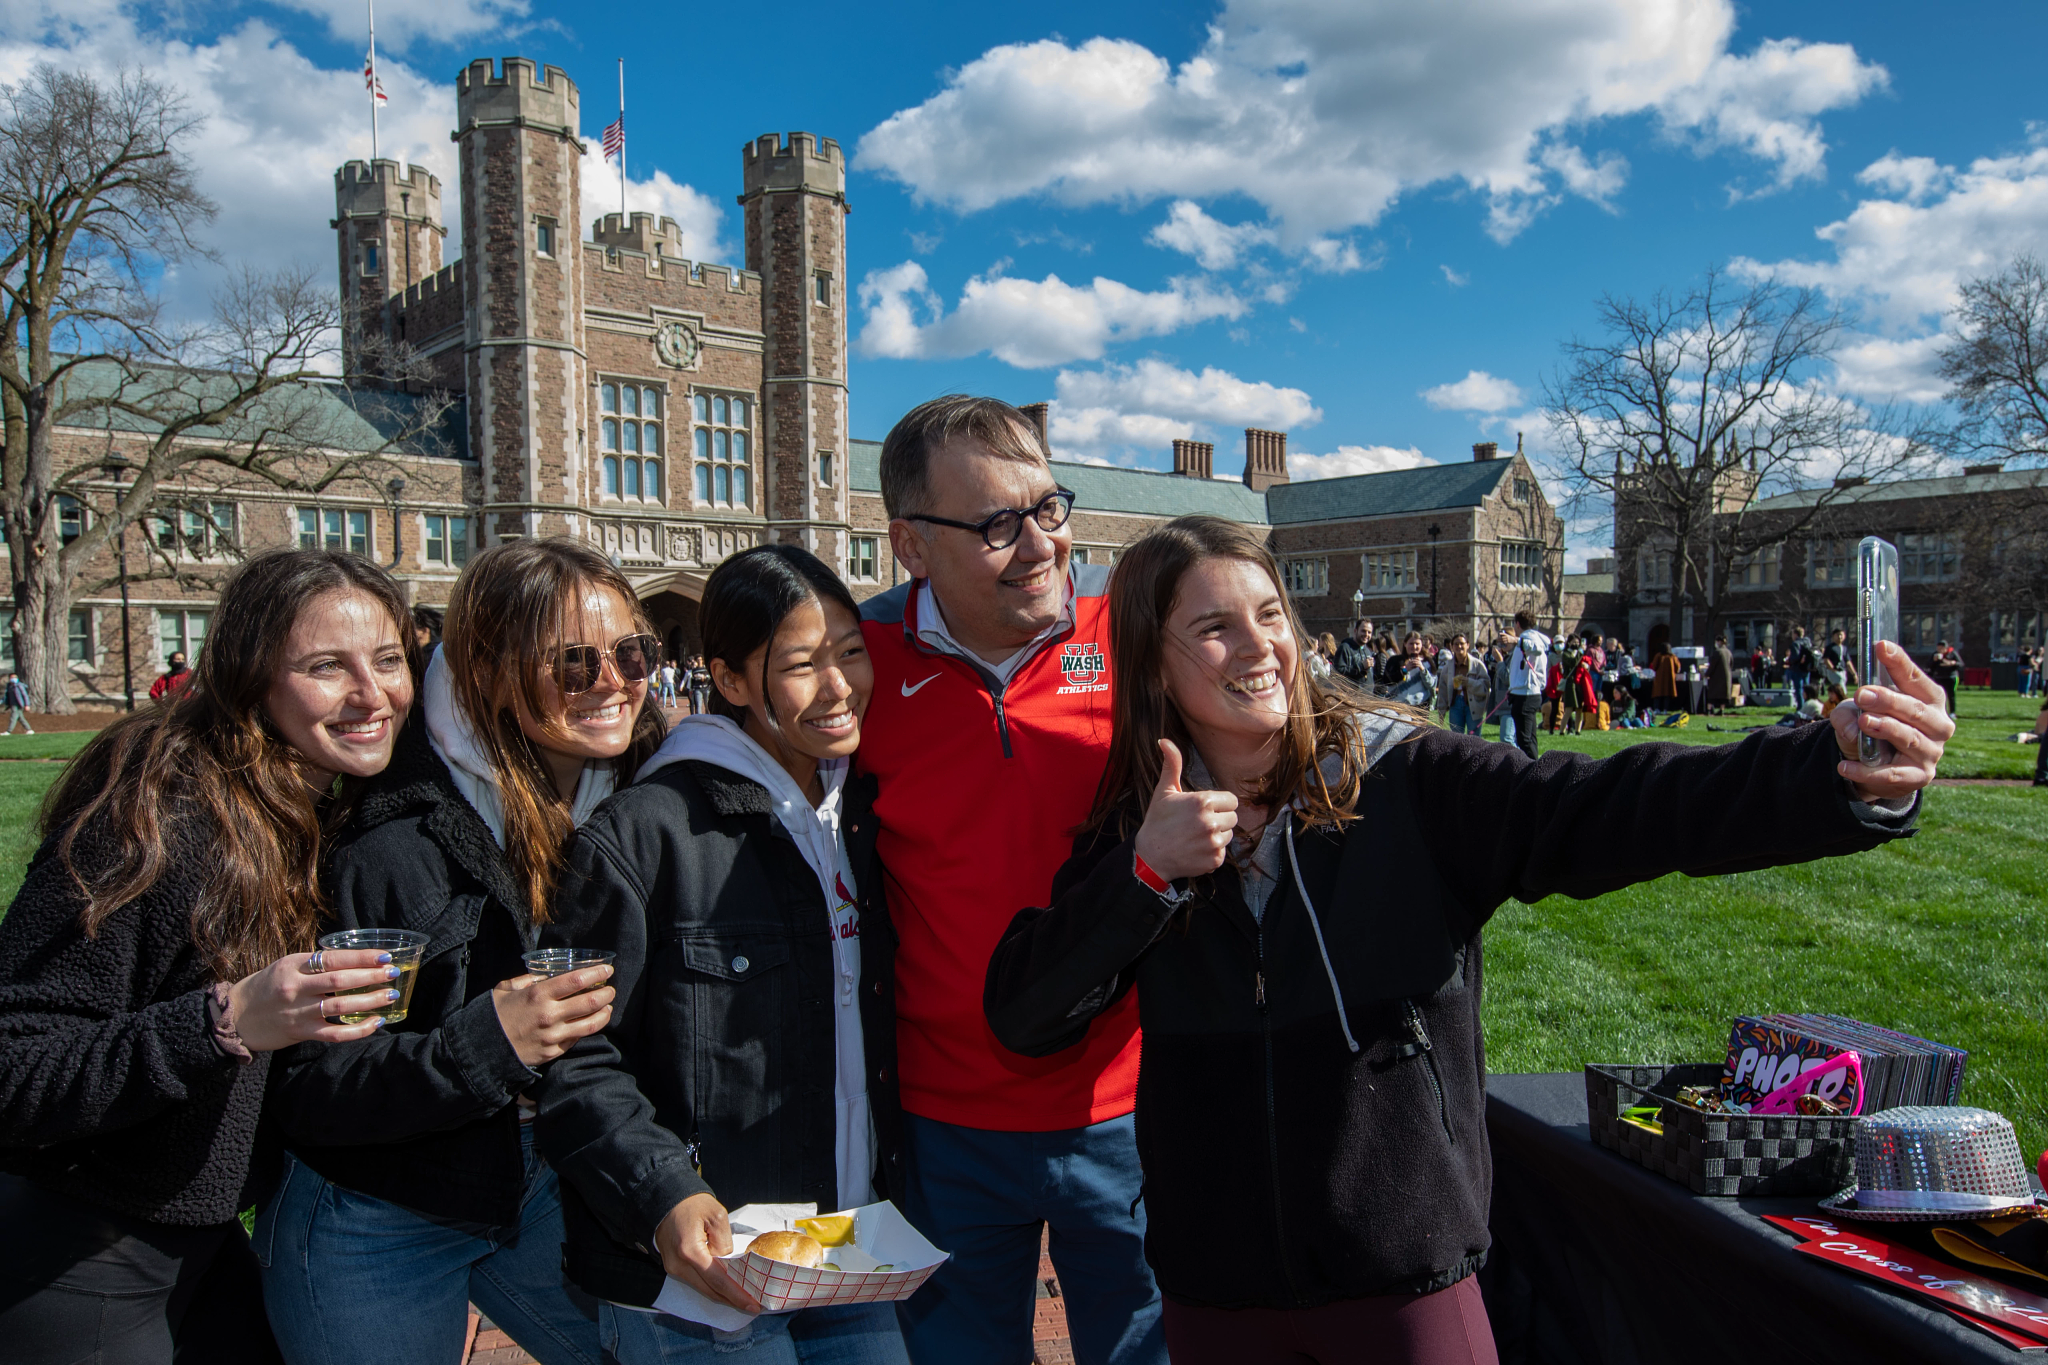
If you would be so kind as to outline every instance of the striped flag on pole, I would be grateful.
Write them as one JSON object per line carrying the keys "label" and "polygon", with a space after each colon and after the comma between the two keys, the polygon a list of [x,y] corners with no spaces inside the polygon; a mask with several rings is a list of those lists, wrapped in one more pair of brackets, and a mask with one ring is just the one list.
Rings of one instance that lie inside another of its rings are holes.
{"label": "striped flag on pole", "polygon": [[388,97],[382,89],[374,69],[374,53],[367,56],[364,71],[366,88],[371,94],[375,103],[380,105],[388,102]]}
{"label": "striped flag on pole", "polygon": [[622,157],[625,143],[625,137],[623,123],[623,113],[619,118],[604,128],[601,137],[603,159],[609,161],[617,157]]}

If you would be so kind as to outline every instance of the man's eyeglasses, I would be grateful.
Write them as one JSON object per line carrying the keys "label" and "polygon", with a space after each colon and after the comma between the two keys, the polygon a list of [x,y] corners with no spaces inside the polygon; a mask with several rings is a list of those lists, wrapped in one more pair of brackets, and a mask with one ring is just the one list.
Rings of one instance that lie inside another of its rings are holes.
{"label": "man's eyeglasses", "polygon": [[1020,537],[1026,516],[1030,517],[1042,531],[1055,532],[1067,523],[1075,496],[1072,491],[1061,488],[1050,494],[1033,507],[1024,509],[1003,509],[976,523],[971,523],[923,514],[912,514],[906,518],[980,533],[989,548],[999,550],[1007,548]]}
{"label": "man's eyeglasses", "polygon": [[605,657],[612,658],[622,680],[629,683],[645,681],[659,665],[660,651],[658,638],[648,634],[634,634],[619,638],[608,649],[586,644],[564,645],[557,650],[550,663],[552,676],[563,694],[573,696],[590,691],[600,683]]}

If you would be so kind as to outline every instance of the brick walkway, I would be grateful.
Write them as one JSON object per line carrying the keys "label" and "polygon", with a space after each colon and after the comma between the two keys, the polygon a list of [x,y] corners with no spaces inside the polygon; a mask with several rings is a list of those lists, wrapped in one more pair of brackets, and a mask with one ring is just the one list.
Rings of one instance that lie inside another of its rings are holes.
{"label": "brick walkway", "polygon": [[[1075,1359],[1067,1329],[1063,1301],[1042,1235],[1033,1331],[1033,1365],[1072,1365]],[[535,1365],[531,1357],[516,1345],[501,1331],[484,1322],[476,1332],[473,1345],[465,1359],[468,1365]]]}

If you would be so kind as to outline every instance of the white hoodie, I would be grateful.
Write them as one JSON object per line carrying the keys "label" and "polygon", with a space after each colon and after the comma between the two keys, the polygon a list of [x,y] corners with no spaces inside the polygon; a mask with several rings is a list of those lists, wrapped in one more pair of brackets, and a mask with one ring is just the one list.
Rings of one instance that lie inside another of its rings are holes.
{"label": "white hoodie", "polygon": [[[443,657],[443,647],[437,646],[427,669],[422,690],[422,703],[432,749],[447,766],[457,790],[487,824],[501,850],[505,845],[504,813],[495,773],[452,689],[452,674]],[[610,763],[586,762],[570,807],[573,824],[579,828],[603,800],[613,792],[617,778]]]}
{"label": "white hoodie", "polygon": [[673,761],[700,760],[757,782],[767,790],[774,813],[816,875],[827,904],[838,986],[835,996],[835,1167],[841,1209],[871,1203],[875,1145],[867,1092],[863,1034],[857,994],[861,968],[857,892],[841,829],[843,791],[850,764],[844,759],[818,763],[825,796],[815,809],[787,771],[737,724],[722,716],[698,715],[678,719],[661,746],[635,776],[639,782]]}

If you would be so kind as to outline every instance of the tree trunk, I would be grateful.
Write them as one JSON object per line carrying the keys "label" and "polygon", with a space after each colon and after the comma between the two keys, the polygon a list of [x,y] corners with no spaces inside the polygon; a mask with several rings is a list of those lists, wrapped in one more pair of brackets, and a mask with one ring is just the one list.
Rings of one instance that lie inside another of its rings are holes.
{"label": "tree trunk", "polygon": [[53,493],[52,433],[48,424],[48,386],[32,385],[25,408],[27,444],[22,519],[15,528],[13,563],[18,669],[30,688],[36,709],[53,714],[71,714],[77,710],[69,692],[72,678],[68,665],[71,582],[62,565],[61,525]]}

